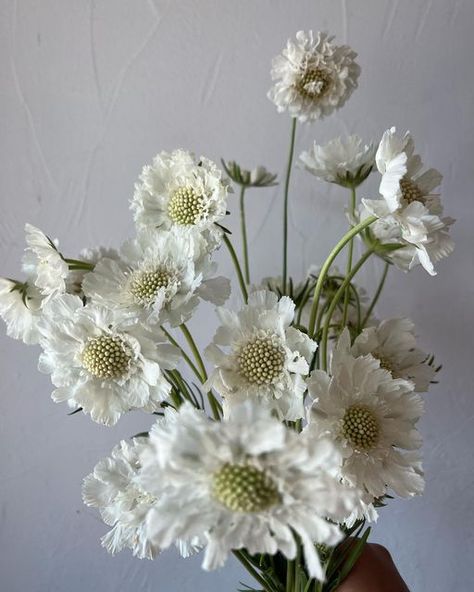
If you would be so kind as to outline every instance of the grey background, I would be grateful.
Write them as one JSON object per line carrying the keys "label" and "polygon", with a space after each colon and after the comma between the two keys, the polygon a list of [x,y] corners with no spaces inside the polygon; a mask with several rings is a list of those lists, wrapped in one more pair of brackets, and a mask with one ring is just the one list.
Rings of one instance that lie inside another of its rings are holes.
{"label": "grey background", "polygon": [[[409,314],[415,319],[422,344],[444,364],[440,383],[426,397],[426,415],[421,426],[425,439],[426,494],[418,500],[392,503],[382,514],[373,538],[389,546],[413,592],[474,589],[470,552],[474,523],[472,497],[474,468],[472,340],[473,328],[473,164],[474,134],[473,37],[474,3],[470,0],[302,0],[295,2],[272,0],[168,0],[0,0],[0,116],[1,275],[16,276],[23,247],[23,224],[27,220],[60,239],[64,252],[73,257],[84,245],[117,245],[134,231],[127,203],[140,168],[159,150],[186,147],[213,158],[235,158],[246,166],[261,164],[282,172],[286,162],[290,123],[267,99],[270,60],[299,28],[328,29],[357,50],[362,68],[360,87],[344,109],[324,122],[298,129],[297,154],[314,140],[325,141],[338,134],[357,132],[369,140],[393,124],[412,131],[426,162],[444,172],[443,196],[447,214],[459,218],[453,232],[457,245],[455,253],[440,265],[437,279],[418,269],[408,275],[392,270],[379,311],[381,315]],[[151,425],[146,414],[132,413],[113,428],[103,428],[81,415],[66,417],[67,407],[51,403],[49,379],[36,372],[38,350],[7,339],[1,331],[0,342],[1,395],[0,400],[1,460],[0,497],[0,589],[5,592],[150,591],[236,590],[239,578],[250,581],[232,560],[225,569],[210,575],[199,570],[199,558],[185,561],[170,552],[154,562],[134,560],[127,551],[112,559],[97,543],[105,528],[94,511],[84,508],[80,496],[81,480],[116,442]],[[299,277],[310,263],[320,263],[347,224],[342,213],[347,197],[341,189],[324,187],[301,171],[294,171],[291,208],[291,274]],[[279,273],[281,187],[248,194],[248,207],[254,276]],[[192,325],[204,346],[215,328],[211,308],[203,305]],[[376,281],[381,265],[374,261],[361,277],[368,287]],[[223,273],[232,273],[225,252],[219,253]],[[237,230],[235,216],[228,224]]]}

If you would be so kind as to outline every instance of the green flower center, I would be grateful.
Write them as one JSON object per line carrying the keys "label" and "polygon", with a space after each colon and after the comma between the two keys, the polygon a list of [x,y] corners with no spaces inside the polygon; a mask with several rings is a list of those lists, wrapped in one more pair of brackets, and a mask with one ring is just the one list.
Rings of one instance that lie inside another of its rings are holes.
{"label": "green flower center", "polygon": [[423,205],[426,201],[420,188],[411,180],[405,177],[400,180],[400,188],[402,192],[402,196],[405,201],[409,204],[415,201],[421,202]]}
{"label": "green flower center", "polygon": [[277,486],[273,480],[264,472],[251,465],[245,464],[235,464],[225,463],[213,476],[212,490],[215,498],[227,508],[233,511],[249,513],[264,511],[280,503],[281,499]]}
{"label": "green flower center", "polygon": [[367,407],[359,405],[354,405],[347,409],[343,419],[342,434],[354,447],[365,450],[372,448],[378,441],[380,431],[377,420],[372,411]]}
{"label": "green flower center", "polygon": [[168,215],[174,223],[181,225],[195,225],[202,219],[205,213],[205,204],[204,197],[198,194],[192,186],[180,186],[171,195],[168,205]]}
{"label": "green flower center", "polygon": [[124,341],[119,337],[115,337],[108,335],[104,335],[89,340],[82,353],[82,363],[84,368],[91,374],[97,378],[106,379],[113,379],[122,377],[128,372],[131,358],[125,347]]}
{"label": "green flower center", "polygon": [[175,274],[169,270],[164,268],[153,271],[142,271],[138,272],[132,276],[129,286],[129,290],[134,299],[137,304],[145,305],[149,305],[153,303],[159,290],[169,288],[176,280]]}
{"label": "green flower center", "polygon": [[321,97],[327,93],[331,85],[331,77],[328,72],[320,68],[315,68],[306,71],[302,77],[298,82],[296,86],[297,90],[303,97],[311,99],[316,99]]}
{"label": "green flower center", "polygon": [[239,371],[249,382],[260,385],[265,384],[271,384],[277,381],[280,377],[284,369],[285,357],[285,351],[277,337],[266,336],[268,337],[258,337],[242,347],[238,355]]}

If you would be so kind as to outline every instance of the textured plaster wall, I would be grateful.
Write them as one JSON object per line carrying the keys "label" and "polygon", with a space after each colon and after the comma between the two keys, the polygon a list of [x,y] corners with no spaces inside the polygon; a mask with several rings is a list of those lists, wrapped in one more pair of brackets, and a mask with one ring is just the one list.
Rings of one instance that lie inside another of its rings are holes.
{"label": "textured plaster wall", "polygon": [[[459,219],[453,232],[458,246],[453,257],[441,263],[435,280],[419,269],[408,275],[393,270],[379,314],[412,314],[425,347],[433,350],[444,365],[440,383],[426,398],[426,415],[421,426],[425,439],[426,495],[412,502],[394,502],[382,515],[373,537],[389,546],[413,592],[469,591],[474,589],[471,561],[473,538],[474,415],[472,357],[474,271],[473,267],[474,37],[474,2],[470,0],[238,0],[39,0],[0,0],[0,200],[0,275],[16,276],[23,247],[23,223],[28,220],[58,238],[70,257],[85,245],[117,245],[133,231],[127,203],[140,168],[159,150],[186,147],[216,159],[223,155],[248,165],[263,163],[273,171],[284,169],[290,122],[267,101],[270,60],[298,28],[328,29],[359,51],[362,68],[360,87],[344,110],[324,122],[298,130],[297,151],[307,148],[314,137],[321,141],[352,132],[375,139],[392,123],[412,131],[427,162],[445,172],[443,191],[447,213]],[[97,543],[105,528],[95,513],[81,505],[81,478],[121,439],[150,426],[149,417],[135,412],[111,429],[102,428],[81,415],[66,417],[66,408],[50,401],[50,381],[35,370],[38,350],[7,339],[0,335],[0,427],[1,433],[0,522],[0,589],[5,592],[154,591],[235,590],[239,579],[249,580],[231,560],[225,570],[209,575],[198,569],[198,559],[182,561],[171,551],[155,562],[134,560],[126,551],[112,559]],[[291,272],[297,277],[311,263],[320,263],[345,224],[342,212],[346,197],[340,189],[327,190],[300,171],[294,172],[291,209]],[[278,274],[280,249],[269,245],[280,238],[280,187],[249,195],[248,208],[254,275]],[[210,308],[203,307],[193,324],[203,346],[212,333]],[[379,265],[375,262],[364,275],[368,285],[378,277]],[[232,272],[228,259],[220,253],[222,272]],[[237,230],[235,218],[228,224]]]}

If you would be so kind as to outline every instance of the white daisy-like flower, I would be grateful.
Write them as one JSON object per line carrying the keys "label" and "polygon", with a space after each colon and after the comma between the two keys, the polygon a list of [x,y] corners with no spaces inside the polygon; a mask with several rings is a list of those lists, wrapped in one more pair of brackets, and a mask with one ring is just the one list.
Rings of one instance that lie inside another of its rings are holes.
{"label": "white daisy-like flower", "polygon": [[39,370],[50,375],[53,383],[57,388],[51,395],[55,402],[67,401],[71,408],[80,408],[95,421],[107,425],[114,425],[122,415],[132,409],[140,409],[150,412],[157,411],[170,392],[170,386],[163,374],[163,369],[175,368],[179,358],[178,352],[174,347],[164,343],[166,337],[157,329],[151,332],[138,322],[131,323],[129,318],[118,311],[92,305],[84,306],[80,297],[66,294],[51,301],[45,308],[40,326],[41,334],[40,344],[44,350],[39,359]]}
{"label": "white daisy-like flower", "polygon": [[323,32],[299,31],[296,35],[296,43],[289,39],[286,48],[273,60],[271,75],[276,82],[269,92],[268,97],[277,107],[279,112],[287,111],[301,122],[322,119],[343,106],[357,86],[361,68],[355,61],[357,54],[349,47],[345,45],[338,46],[333,43],[334,38]]}
{"label": "white daisy-like flower", "polygon": [[[83,262],[93,267],[102,259],[105,258],[116,260],[120,258],[116,249],[101,246],[94,248],[86,248],[80,251],[78,259],[79,262]],[[84,279],[91,270],[84,267],[84,269],[70,269],[69,274],[66,280],[66,289],[67,293],[78,295],[82,297],[84,296],[82,285]]]}
{"label": "white daisy-like flower", "polygon": [[270,172],[263,166],[258,166],[251,170],[242,168],[239,164],[234,161],[227,161],[222,160],[222,164],[226,173],[232,181],[245,187],[268,187],[277,185],[276,179],[277,175]]}
{"label": "white daisy-like flower", "polygon": [[213,277],[216,267],[208,255],[200,255],[201,250],[197,244],[198,238],[194,240],[168,232],[145,230],[135,239],[127,242],[122,246],[120,259],[103,258],[96,265],[94,271],[86,275],[82,284],[85,295],[90,299],[105,306],[119,309],[137,318],[153,324],[168,322],[173,326],[179,325],[189,319],[201,298],[218,305],[224,304],[230,293],[230,281],[223,277]]}
{"label": "white daisy-like flower", "polygon": [[69,272],[69,268],[67,263],[58,250],[58,243],[50,239],[41,231],[30,224],[26,224],[25,227],[27,247],[23,259],[23,271],[30,277],[34,278],[34,283],[46,300],[66,291],[66,282]]}
{"label": "white daisy-like flower", "polygon": [[340,445],[344,459],[340,475],[344,482],[363,492],[361,499],[366,506],[370,495],[374,501],[391,491],[403,497],[422,494],[424,483],[416,450],[421,446],[421,436],[414,426],[423,412],[423,403],[421,397],[413,391],[413,385],[402,379],[394,379],[389,372],[380,367],[380,362],[370,355],[357,357],[351,356],[349,331],[345,329],[342,334],[334,351],[329,374],[321,370],[315,370],[308,381],[308,390],[314,401],[310,411],[308,431],[314,429]]}
{"label": "white daisy-like flower", "polygon": [[247,304],[238,313],[218,308],[217,313],[222,323],[215,335],[212,343],[206,350],[206,354],[216,367],[210,377],[206,387],[214,388],[223,396],[225,409],[229,409],[243,400],[258,398],[270,404],[278,413],[281,418],[293,420],[303,417],[304,413],[303,396],[306,389],[304,378],[309,372],[309,365],[317,344],[302,332],[291,326],[295,311],[295,303],[286,296],[279,299],[277,295],[269,291],[251,292]]}
{"label": "white daisy-like flower", "polygon": [[320,180],[346,187],[356,187],[364,181],[372,170],[375,163],[375,147],[372,143],[364,145],[360,137],[352,135],[344,139],[339,137],[330,141],[324,146],[319,145],[315,142],[311,150],[303,152],[300,156],[300,161],[306,170]]}
{"label": "white daisy-like flower", "polygon": [[234,409],[230,418],[222,422],[214,422],[187,403],[180,408],[177,421],[157,424],[150,433],[151,453],[144,455],[139,481],[142,487],[158,498],[158,503],[148,516],[148,537],[155,544],[165,549],[179,538],[189,540],[197,536],[205,541],[204,569],[212,569],[222,566],[231,550],[245,549],[251,554],[280,552],[289,559],[295,558],[297,546],[295,537],[299,538],[303,546],[308,574],[322,580],[324,573],[314,543],[334,545],[342,538],[336,521],[354,506],[353,492],[341,484],[336,476],[340,461],[338,450],[326,439],[307,437],[287,428],[260,405],[249,401]]}
{"label": "white daisy-like flower", "polygon": [[209,240],[209,248],[213,248],[220,243],[222,232],[218,225],[226,215],[227,195],[230,189],[228,183],[215,163],[202,156],[198,162],[192,153],[182,150],[176,150],[172,153],[162,152],[155,157],[151,165],[144,166],[135,190],[131,205],[138,228],[148,227],[166,230],[175,229],[181,234],[194,236],[200,235]]}
{"label": "white daisy-like flower", "polygon": [[431,365],[427,363],[430,356],[417,347],[413,321],[406,318],[382,320],[377,326],[366,328],[355,340],[352,347],[352,354],[357,357],[370,354],[379,361],[380,367],[390,372],[393,378],[400,378],[412,382],[417,392],[426,392],[436,373],[436,369]]}
{"label": "white daisy-like flower", "polygon": [[39,343],[39,338],[38,322],[41,316],[41,308],[43,297],[37,287],[31,282],[21,282],[4,278],[0,278],[0,316],[6,324],[7,328],[7,335],[12,338],[20,340],[29,345]]}

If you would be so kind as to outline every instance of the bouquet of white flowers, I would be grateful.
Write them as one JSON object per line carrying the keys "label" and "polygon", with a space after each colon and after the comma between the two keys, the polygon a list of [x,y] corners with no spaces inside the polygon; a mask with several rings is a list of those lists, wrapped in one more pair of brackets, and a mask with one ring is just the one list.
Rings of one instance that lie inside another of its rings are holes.
{"label": "bouquet of white flowers", "polygon": [[[252,284],[245,213],[246,192],[275,185],[277,176],[261,166],[249,171],[233,161],[222,161],[222,166],[184,150],[159,153],[141,173],[130,202],[137,233],[117,251],[103,248],[82,251],[77,258],[66,258],[55,241],[27,223],[23,280],[0,279],[0,313],[11,337],[42,346],[38,369],[52,377],[52,398],[108,427],[131,409],[153,414],[151,429],[117,445],[84,480],[83,498],[86,505],[98,508],[109,529],[101,543],[112,554],[126,547],[139,558],[153,558],[173,544],[184,557],[202,552],[204,569],[220,568],[232,552],[265,592],[308,592],[335,590],[359,557],[378,512],[394,495],[406,497],[422,494],[424,482],[419,453],[421,438],[416,426],[423,411],[422,392],[426,392],[439,370],[433,356],[418,349],[413,322],[406,318],[378,320],[373,313],[391,265],[407,271],[420,265],[433,276],[435,263],[454,249],[448,232],[453,220],[442,216],[438,171],[424,168],[410,134],[398,135],[394,127],[385,131],[378,146],[354,136],[311,147],[299,156],[299,164],[320,181],[338,185],[348,191],[348,229],[321,266],[295,281],[288,273],[288,208],[297,124],[315,122],[343,106],[357,86],[360,72],[355,52],[324,33],[299,32],[272,64],[274,84],[268,95],[280,112],[288,111],[292,122],[288,166],[283,185],[282,275]],[[219,325],[211,344],[201,353],[187,325],[202,299],[215,303]],[[224,244],[235,267],[243,305],[237,312],[224,307],[230,293],[230,280],[216,275],[215,252]],[[355,281],[357,273],[371,256],[384,264],[380,282],[370,297]],[[233,185],[240,190],[241,243],[238,250],[224,222]],[[380,174],[379,198],[357,200],[358,189],[373,171]],[[364,254],[355,261],[354,241],[360,239]],[[345,272],[336,269],[335,259],[344,252]]]}

